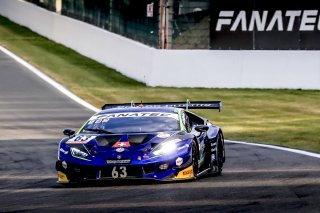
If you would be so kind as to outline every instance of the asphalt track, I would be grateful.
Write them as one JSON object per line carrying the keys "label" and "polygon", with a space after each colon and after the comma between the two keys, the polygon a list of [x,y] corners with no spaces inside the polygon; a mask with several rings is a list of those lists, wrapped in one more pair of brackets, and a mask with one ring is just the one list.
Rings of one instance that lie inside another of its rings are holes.
{"label": "asphalt track", "polygon": [[54,169],[58,142],[62,136],[61,131],[65,127],[77,128],[93,113],[64,95],[9,57],[0,50],[0,212],[30,211],[35,212],[135,212],[235,212],[320,212],[320,162],[319,158],[269,148],[230,143],[226,144],[227,161],[222,176],[216,177],[212,176],[192,181],[173,183],[165,183],[138,181],[128,181],[92,183],[66,188],[56,183],[56,173]]}

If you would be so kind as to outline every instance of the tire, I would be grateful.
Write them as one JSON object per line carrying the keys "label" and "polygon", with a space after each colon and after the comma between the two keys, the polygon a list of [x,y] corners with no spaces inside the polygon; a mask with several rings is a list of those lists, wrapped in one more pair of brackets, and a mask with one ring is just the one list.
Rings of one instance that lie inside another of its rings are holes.
{"label": "tire", "polygon": [[192,144],[192,159],[193,171],[194,177],[196,177],[198,173],[199,169],[199,153],[198,148],[195,141],[193,141]]}
{"label": "tire", "polygon": [[220,132],[217,139],[217,144],[216,153],[215,155],[217,159],[216,158],[215,164],[216,170],[215,174],[217,175],[221,175],[222,174],[224,159],[224,139],[222,134]]}

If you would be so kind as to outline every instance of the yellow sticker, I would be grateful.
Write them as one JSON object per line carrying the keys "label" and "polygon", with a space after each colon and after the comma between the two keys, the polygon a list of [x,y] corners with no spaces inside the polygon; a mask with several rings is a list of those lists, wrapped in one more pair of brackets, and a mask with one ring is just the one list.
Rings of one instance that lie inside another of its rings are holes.
{"label": "yellow sticker", "polygon": [[183,179],[192,178],[194,177],[193,170],[193,165],[190,166],[179,172],[177,176],[176,175],[176,179]]}
{"label": "yellow sticker", "polygon": [[66,175],[62,172],[58,171],[58,182],[61,183],[68,183],[69,181]]}

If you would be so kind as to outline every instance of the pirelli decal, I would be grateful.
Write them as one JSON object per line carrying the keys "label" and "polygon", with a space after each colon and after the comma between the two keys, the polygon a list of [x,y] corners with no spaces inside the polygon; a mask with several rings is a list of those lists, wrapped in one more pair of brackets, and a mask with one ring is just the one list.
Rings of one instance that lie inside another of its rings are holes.
{"label": "pirelli decal", "polygon": [[69,181],[66,175],[67,174],[65,174],[62,172],[58,171],[58,175],[57,173],[58,177],[58,182],[61,183],[69,183]]}
{"label": "pirelli decal", "polygon": [[185,179],[194,178],[193,165],[190,166],[179,172],[177,176],[176,175],[176,179]]}

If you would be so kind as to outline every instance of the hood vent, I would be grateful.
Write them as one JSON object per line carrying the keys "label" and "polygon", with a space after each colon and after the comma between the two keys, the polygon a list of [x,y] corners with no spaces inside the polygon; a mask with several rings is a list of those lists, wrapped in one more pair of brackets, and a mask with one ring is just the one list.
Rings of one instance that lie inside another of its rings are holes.
{"label": "hood vent", "polygon": [[128,135],[128,140],[132,146],[133,145],[143,144],[151,140],[154,136],[155,135],[149,134],[131,134],[133,135]]}
{"label": "hood vent", "polygon": [[98,136],[96,139],[98,145],[101,146],[112,146],[121,139],[122,136],[120,135],[115,135],[117,136],[112,135],[110,136]]}
{"label": "hood vent", "polygon": [[[100,136],[96,137],[97,144],[100,146],[112,146],[117,142],[127,140],[129,141],[130,145],[131,146],[143,144],[148,142],[153,138],[156,136],[153,134],[129,134],[127,135],[108,135]],[[128,139],[125,139],[126,138]]]}

